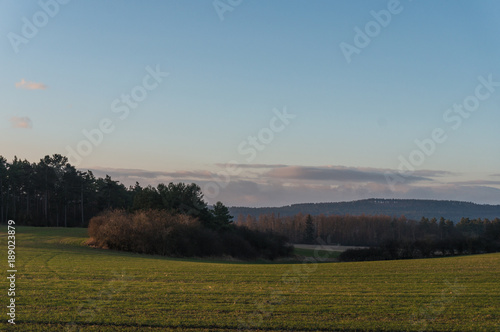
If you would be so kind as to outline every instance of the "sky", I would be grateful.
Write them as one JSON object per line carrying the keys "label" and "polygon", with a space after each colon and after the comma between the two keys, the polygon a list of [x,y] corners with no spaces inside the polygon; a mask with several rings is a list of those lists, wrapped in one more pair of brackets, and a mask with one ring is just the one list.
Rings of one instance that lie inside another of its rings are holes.
{"label": "sky", "polygon": [[109,175],[128,186],[138,181],[142,186],[173,182],[198,183],[210,204],[220,201],[229,206],[279,206],[297,203],[346,201],[369,198],[401,198],[459,200],[487,204],[500,204],[500,138],[498,134],[500,95],[500,3],[496,1],[420,1],[242,0],[83,1],[53,0],[27,1],[0,0],[0,154],[11,161],[15,156],[35,163],[46,155],[63,154],[80,170],[92,170],[96,176]]}

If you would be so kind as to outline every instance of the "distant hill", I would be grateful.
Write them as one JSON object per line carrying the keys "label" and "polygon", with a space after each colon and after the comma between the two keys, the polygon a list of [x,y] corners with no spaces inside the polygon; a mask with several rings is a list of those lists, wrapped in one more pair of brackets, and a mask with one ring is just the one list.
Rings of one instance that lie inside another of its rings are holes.
{"label": "distant hill", "polygon": [[347,214],[354,215],[386,215],[399,217],[403,215],[409,219],[420,220],[423,216],[429,218],[436,217],[438,220],[441,216],[452,221],[457,222],[463,217],[474,218],[486,218],[493,219],[500,216],[500,205],[484,205],[467,202],[455,201],[431,200],[405,199],[368,199],[348,202],[326,203],[313,203],[295,204],[287,206],[279,207],[251,208],[247,207],[233,207],[229,208],[231,214],[236,218],[241,214],[245,216],[250,215],[257,217],[264,214],[273,214],[283,216],[291,216],[299,213],[315,215],[343,215]]}

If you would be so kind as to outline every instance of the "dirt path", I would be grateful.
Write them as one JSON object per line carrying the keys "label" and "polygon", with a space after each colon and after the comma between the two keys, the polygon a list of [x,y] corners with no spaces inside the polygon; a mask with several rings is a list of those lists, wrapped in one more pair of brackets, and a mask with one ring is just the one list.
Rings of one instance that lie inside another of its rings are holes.
{"label": "dirt path", "polygon": [[359,249],[366,248],[368,247],[355,246],[351,246],[331,245],[319,245],[299,244],[294,244],[294,247],[301,249],[316,249],[328,251],[345,251],[349,249]]}

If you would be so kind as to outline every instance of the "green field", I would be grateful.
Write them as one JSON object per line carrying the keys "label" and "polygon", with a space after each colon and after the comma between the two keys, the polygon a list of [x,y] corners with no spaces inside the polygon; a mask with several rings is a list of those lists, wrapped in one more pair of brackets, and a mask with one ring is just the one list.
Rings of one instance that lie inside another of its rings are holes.
{"label": "green field", "polygon": [[[334,331],[377,330],[500,331],[500,254],[417,260],[351,263],[316,263],[313,257],[305,258],[306,263],[255,264],[238,262],[209,262],[198,260],[171,259],[90,248],[83,244],[86,239],[86,229],[38,228],[18,227],[16,237],[16,261],[18,270],[16,284],[16,329],[6,323],[7,288],[7,249],[3,258],[4,276],[0,284],[4,312],[0,330],[39,331],[134,331],[138,330],[177,331],[228,331],[245,330]],[[1,232],[2,248],[6,248],[6,225]]]}
{"label": "green field", "polygon": [[319,249],[321,248],[320,246],[318,250],[299,248],[294,248],[294,254],[300,257],[328,257],[330,261],[331,260],[338,260],[338,258],[341,252],[339,251],[331,251],[323,250]]}

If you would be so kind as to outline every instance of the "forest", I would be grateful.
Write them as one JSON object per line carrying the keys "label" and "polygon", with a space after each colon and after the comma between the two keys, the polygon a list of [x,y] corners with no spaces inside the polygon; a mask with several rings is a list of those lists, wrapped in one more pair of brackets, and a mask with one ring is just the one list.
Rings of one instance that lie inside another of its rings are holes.
{"label": "forest", "polygon": [[137,182],[134,186],[127,187],[107,175],[103,178],[96,178],[91,171],[84,171],[78,170],[68,162],[68,158],[58,154],[43,157],[38,163],[31,163],[26,160],[21,160],[16,157],[9,163],[4,157],[0,156],[0,222],[4,223],[9,219],[15,219],[18,225],[61,227],[87,227],[90,220],[103,211],[118,209],[122,209],[130,212],[145,209],[162,209],[203,219],[210,223],[219,217],[213,217],[213,213],[219,211],[223,214],[229,214],[226,208],[219,201],[210,212],[204,200],[200,188],[194,183],[190,184],[178,183],[160,184],[155,188],[150,186],[142,188]]}
{"label": "forest", "polygon": [[96,178],[91,171],[80,171],[68,163],[68,158],[58,154],[43,157],[38,163],[34,163],[14,157],[13,161],[9,163],[4,157],[0,156],[0,222],[4,223],[9,219],[14,219],[18,225],[75,227],[86,227],[89,220],[100,212],[112,208],[126,208],[132,206],[134,194],[141,188],[128,188],[107,176],[103,178]]}
{"label": "forest", "polygon": [[461,254],[470,254],[500,251],[500,218],[490,219],[479,219],[462,218],[457,224],[443,217],[439,219],[422,217],[420,221],[409,219],[403,216],[398,218],[385,215],[365,215],[357,216],[345,215],[313,216],[300,213],[294,216],[277,217],[273,214],[269,215],[262,215],[257,218],[250,215],[245,216],[241,215],[237,218],[236,225],[246,225],[249,229],[276,234],[287,237],[293,243],[323,244],[371,247],[370,249],[346,251],[340,258],[344,260],[360,260],[414,258],[430,257],[438,255],[443,256]]}
{"label": "forest", "polygon": [[5,222],[10,219],[15,219],[17,225],[60,227],[88,227],[90,239],[88,244],[95,247],[150,254],[185,257],[219,257],[228,256],[243,259],[255,259],[260,258],[272,260],[291,255],[292,249],[285,237],[234,225],[228,209],[220,201],[209,207],[204,200],[200,187],[196,184],[174,183],[165,184],[161,183],[156,187],[148,186],[143,188],[138,183],[128,188],[108,176],[104,178],[96,178],[91,171],[83,172],[75,169],[64,156],[56,155],[46,156],[37,163],[33,163],[15,158],[10,164],[0,156],[0,204],[1,221]]}

